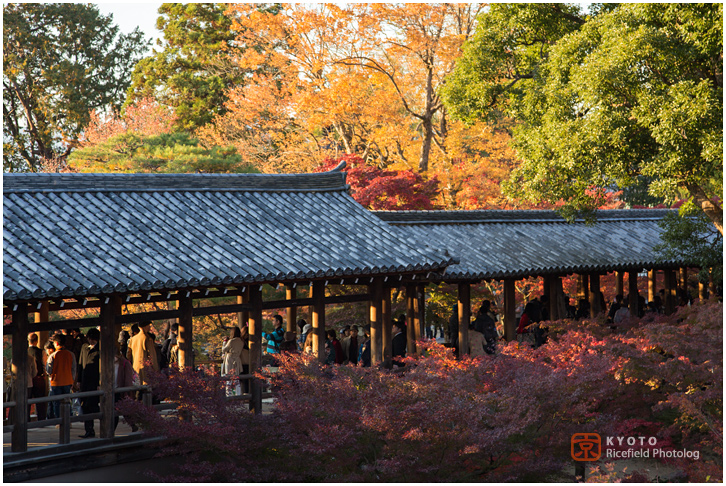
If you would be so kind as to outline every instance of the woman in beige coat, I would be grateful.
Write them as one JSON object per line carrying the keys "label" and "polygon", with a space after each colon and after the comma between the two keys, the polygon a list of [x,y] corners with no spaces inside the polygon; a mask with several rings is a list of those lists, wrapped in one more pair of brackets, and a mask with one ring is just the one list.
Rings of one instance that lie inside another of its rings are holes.
{"label": "woman in beige coat", "polygon": [[243,362],[242,355],[245,348],[245,344],[241,338],[241,333],[239,328],[236,326],[232,329],[229,340],[228,339],[224,344],[222,348],[223,359],[222,368],[222,375],[232,374],[236,376],[242,374],[243,370]]}

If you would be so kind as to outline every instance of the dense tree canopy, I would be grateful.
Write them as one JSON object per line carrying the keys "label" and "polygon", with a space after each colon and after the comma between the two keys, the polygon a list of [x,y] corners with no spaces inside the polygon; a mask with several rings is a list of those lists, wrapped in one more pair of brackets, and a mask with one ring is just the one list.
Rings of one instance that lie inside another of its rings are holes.
{"label": "dense tree canopy", "polygon": [[230,59],[230,48],[237,34],[232,28],[232,19],[225,15],[227,5],[215,3],[163,3],[159,9],[160,16],[157,20],[157,28],[164,33],[163,40],[157,41],[161,49],[140,61],[135,67],[129,92],[129,101],[144,97],[153,97],[162,103],[175,108],[178,129],[193,130],[211,121],[215,115],[224,113],[228,89],[243,82],[243,72],[234,66]]}
{"label": "dense tree canopy", "polygon": [[673,201],[682,196],[690,198],[722,232],[722,209],[720,203],[723,173],[722,60],[722,4],[625,4],[604,8],[585,18],[577,7],[558,4],[492,5],[480,18],[479,26],[442,93],[453,115],[469,122],[501,112],[509,113],[520,123],[514,133],[514,143],[522,162],[505,188],[509,193],[552,202],[564,200],[565,215],[594,208],[602,191],[617,187],[624,188],[647,180],[649,193]]}
{"label": "dense tree canopy", "polygon": [[128,74],[145,48],[142,32],[136,30],[129,35],[119,34],[111,16],[100,15],[97,7],[90,4],[57,4],[24,3],[20,4],[6,4],[3,8],[3,165],[5,171],[38,171],[44,164],[66,158],[76,144],[84,126],[89,122],[89,113],[97,109],[120,105],[124,100],[124,93],[129,84]]}
{"label": "dense tree canopy", "polygon": [[223,148],[219,147],[206,148],[200,145],[198,140],[183,132],[167,133],[155,136],[146,136],[129,131],[109,138],[103,142],[75,150],[68,159],[68,164],[72,170],[83,172],[126,172],[133,173],[146,172],[169,173],[236,173],[254,171],[241,158],[232,147]]}

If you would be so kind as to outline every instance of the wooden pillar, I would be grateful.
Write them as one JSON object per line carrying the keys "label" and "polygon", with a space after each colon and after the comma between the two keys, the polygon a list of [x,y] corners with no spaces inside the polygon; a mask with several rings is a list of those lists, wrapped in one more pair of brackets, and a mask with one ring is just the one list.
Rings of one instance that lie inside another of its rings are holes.
{"label": "wooden pillar", "polygon": [[688,271],[687,267],[681,267],[679,270],[679,287],[683,295],[687,297],[689,292],[688,291]]}
{"label": "wooden pillar", "polygon": [[503,279],[504,307],[504,335],[506,340],[509,341],[516,339],[516,330],[517,328],[515,302],[515,280],[512,278]]}
{"label": "wooden pillar", "polygon": [[665,300],[664,304],[665,310],[665,314],[668,315],[675,313],[676,303],[676,291],[677,283],[675,271],[672,269],[664,270],[665,296]]}
{"label": "wooden pillar", "polygon": [[23,303],[17,305],[17,309],[13,309],[12,318],[13,327],[12,340],[12,362],[11,371],[13,378],[12,382],[15,407],[11,409],[14,419],[14,428],[11,435],[11,452],[27,452],[28,429],[27,431],[28,385],[27,368],[29,359],[28,348],[28,331],[29,323],[27,306]]}
{"label": "wooden pillar", "polygon": [[187,368],[193,368],[194,364],[193,347],[193,321],[192,317],[193,303],[190,291],[180,290],[178,293],[178,307],[179,311],[177,340],[178,348],[178,364],[180,369]]}
{"label": "wooden pillar", "polygon": [[324,363],[326,358],[325,351],[325,342],[326,338],[325,333],[325,281],[313,281],[312,296],[314,303],[312,307],[313,345],[313,352],[317,357],[319,362]]}
{"label": "wooden pillar", "polygon": [[459,359],[469,352],[469,325],[471,321],[471,310],[470,287],[470,283],[460,283],[458,286],[458,302],[459,332]]}
{"label": "wooden pillar", "polygon": [[412,284],[408,284],[406,287],[406,307],[407,311],[406,314],[407,320],[406,324],[407,330],[407,355],[412,355],[416,353],[415,310],[415,302],[416,286]]}
{"label": "wooden pillar", "polygon": [[[242,311],[237,313],[237,324],[240,329],[246,325],[249,319],[249,311]],[[245,304],[249,303],[249,292],[250,286],[245,287],[241,295],[237,296],[237,304]]]}
{"label": "wooden pillar", "polygon": [[556,276],[552,275],[547,280],[549,285],[547,287],[549,295],[549,320],[554,321],[563,318],[564,316],[560,316],[560,302],[562,299],[562,281],[560,276]]}
{"label": "wooden pillar", "polygon": [[[295,332],[297,336],[297,306],[291,306],[286,309],[287,324],[286,329],[287,332]],[[289,283],[286,287],[286,300],[294,300],[297,296],[296,288],[295,288]]]}
{"label": "wooden pillar", "polygon": [[617,271],[615,272],[616,280],[616,287],[615,291],[616,295],[624,295],[624,276],[625,272],[623,271]]}
{"label": "wooden pillar", "polygon": [[577,297],[578,303],[580,299],[584,299],[590,302],[589,281],[588,274],[578,274],[578,293]]}
{"label": "wooden pillar", "polygon": [[698,296],[699,300],[703,302],[703,301],[707,300],[708,296],[707,289],[707,284],[706,284],[699,279],[698,286]]}
{"label": "wooden pillar", "polygon": [[381,277],[376,277],[373,282],[369,285],[369,292],[371,296],[370,306],[371,350],[371,366],[380,366],[383,362],[383,335],[382,308],[383,282]]}
{"label": "wooden pillar", "polygon": [[654,302],[657,294],[657,270],[653,269],[648,270],[648,302]]}
{"label": "wooden pillar", "polygon": [[628,277],[628,285],[629,301],[628,303],[631,316],[637,317],[640,312],[639,306],[638,291],[638,284],[637,279],[638,273],[637,269],[629,272]]}
{"label": "wooden pillar", "polygon": [[[249,303],[253,306],[249,314],[248,326],[250,358],[249,373],[253,375],[260,369],[262,358],[262,345],[261,341],[262,323],[262,297],[261,286],[257,284],[252,284],[249,288]],[[259,379],[255,378],[250,381],[250,387],[251,397],[249,405],[249,410],[256,414],[261,414],[262,410],[262,384]]]}
{"label": "wooden pillar", "polygon": [[392,367],[392,306],[391,293],[392,289],[389,287],[384,287],[382,290],[381,309],[382,323],[382,364],[384,368],[391,369]]}
{"label": "wooden pillar", "polygon": [[103,392],[100,402],[100,408],[102,415],[100,422],[100,438],[112,438],[114,434],[114,422],[115,406],[114,402],[115,374],[114,358],[117,347],[117,338],[115,317],[120,314],[120,297],[112,296],[103,300],[100,310],[99,370],[100,374],[100,387]]}
{"label": "wooden pillar", "polygon": [[417,286],[415,306],[415,311],[417,323],[417,340],[419,340],[426,337],[426,333],[425,328],[426,328],[425,295],[425,291],[426,285],[421,284]]}
{"label": "wooden pillar", "polygon": [[593,318],[599,314],[603,311],[601,304],[600,291],[600,274],[589,274],[589,296],[591,308],[592,316]]}
{"label": "wooden pillar", "polygon": [[[34,314],[34,323],[49,322],[49,301],[43,301],[40,308]],[[39,339],[38,343],[38,347],[43,350],[45,344],[49,339],[49,331],[39,331],[34,334],[37,334]],[[47,354],[43,352],[43,362],[45,363],[47,359]]]}

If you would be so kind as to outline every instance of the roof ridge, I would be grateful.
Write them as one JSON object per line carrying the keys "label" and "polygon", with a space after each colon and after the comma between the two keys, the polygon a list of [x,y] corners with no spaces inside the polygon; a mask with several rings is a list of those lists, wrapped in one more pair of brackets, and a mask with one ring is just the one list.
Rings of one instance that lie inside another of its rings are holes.
{"label": "roof ridge", "polygon": [[[417,210],[395,211],[371,211],[386,222],[397,224],[436,224],[485,223],[536,223],[549,222],[566,223],[565,219],[557,212],[553,210],[506,210],[497,209],[493,210]],[[661,220],[667,212],[676,211],[671,209],[623,209],[599,210],[595,212],[597,221]],[[574,220],[581,223],[586,219],[581,217]]]}
{"label": "roof ridge", "polygon": [[193,191],[306,192],[348,191],[349,187],[346,183],[346,174],[339,166],[331,171],[320,173],[296,174],[164,174],[152,173],[7,173],[3,175],[3,193],[86,192],[146,192]]}

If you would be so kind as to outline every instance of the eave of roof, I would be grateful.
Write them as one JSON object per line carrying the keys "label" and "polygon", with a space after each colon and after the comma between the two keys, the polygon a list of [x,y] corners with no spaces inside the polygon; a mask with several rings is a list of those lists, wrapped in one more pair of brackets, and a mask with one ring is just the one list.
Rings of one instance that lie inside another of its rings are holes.
{"label": "eave of roof", "polygon": [[400,229],[404,241],[429,241],[448,249],[451,254],[461,255],[461,262],[448,267],[441,277],[443,281],[473,281],[487,279],[515,278],[551,274],[565,275],[572,273],[608,272],[615,270],[638,270],[644,268],[665,268],[681,266],[689,262],[663,261],[652,249],[660,240],[661,229],[658,224],[669,210],[647,209],[643,210],[602,210],[596,212],[596,221],[591,225],[580,219],[570,224],[554,211],[485,210],[477,211],[375,211],[376,216]]}

